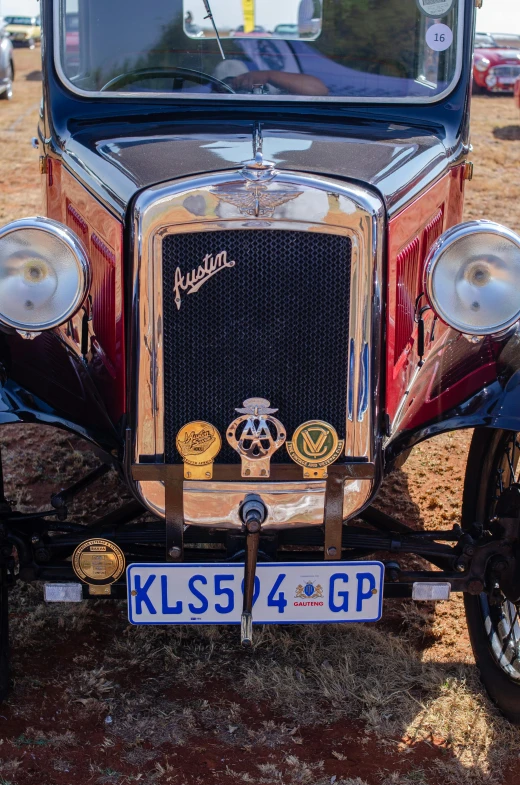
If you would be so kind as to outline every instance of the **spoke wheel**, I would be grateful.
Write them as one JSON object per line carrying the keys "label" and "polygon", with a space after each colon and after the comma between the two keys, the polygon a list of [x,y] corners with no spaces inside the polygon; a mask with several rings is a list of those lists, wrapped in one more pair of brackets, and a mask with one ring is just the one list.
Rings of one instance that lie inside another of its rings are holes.
{"label": "spoke wheel", "polygon": [[[484,684],[488,692],[501,711],[515,724],[520,724],[520,605],[512,604],[496,587],[492,594],[483,593],[476,596],[465,594],[464,600],[469,633],[476,661]],[[467,528],[476,521],[487,524],[494,516],[498,500],[505,490],[520,481],[520,435],[514,432],[483,429],[475,429],[467,464],[462,513],[462,525]]]}

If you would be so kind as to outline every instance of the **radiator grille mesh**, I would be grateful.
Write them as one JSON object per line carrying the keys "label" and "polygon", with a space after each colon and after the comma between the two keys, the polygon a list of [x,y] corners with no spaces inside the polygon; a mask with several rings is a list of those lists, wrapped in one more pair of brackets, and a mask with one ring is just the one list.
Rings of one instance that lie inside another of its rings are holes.
{"label": "radiator grille mesh", "polygon": [[[175,447],[175,436],[180,427],[191,420],[207,420],[218,428],[223,438],[223,448],[216,461],[224,463],[238,462],[238,456],[227,444],[224,431],[235,416],[234,409],[250,396],[266,397],[279,411],[278,415],[290,437],[297,426],[308,419],[322,418],[335,426],[341,439],[345,437],[347,384],[351,240],[336,235],[280,230],[227,230],[216,232],[169,235],[163,239],[165,450],[167,462],[180,462]],[[207,254],[215,256],[224,250],[235,265],[218,270],[193,293],[181,292],[180,308],[176,307],[173,293],[176,269],[184,276],[199,266]],[[273,458],[284,463],[290,461],[283,447]]]}

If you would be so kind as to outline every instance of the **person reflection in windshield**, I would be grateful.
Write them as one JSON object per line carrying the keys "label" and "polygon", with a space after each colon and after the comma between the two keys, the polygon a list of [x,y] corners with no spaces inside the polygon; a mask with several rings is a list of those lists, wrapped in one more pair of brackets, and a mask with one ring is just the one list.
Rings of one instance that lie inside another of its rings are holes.
{"label": "person reflection in windshield", "polygon": [[185,17],[184,23],[186,32],[191,35],[201,35],[201,30],[193,21],[193,16],[191,11],[187,11]]}
{"label": "person reflection in windshield", "polygon": [[259,70],[257,71],[248,71],[235,77],[229,81],[234,90],[239,91],[248,91],[253,92],[259,88],[263,88],[267,85],[272,85],[285,93],[298,95],[319,96],[327,95],[329,91],[323,82],[316,77],[307,74],[289,73],[283,71],[271,70]]}
{"label": "person reflection in windshield", "polygon": [[[321,79],[315,76],[300,72],[293,51],[286,41],[266,38],[261,40],[240,39],[240,45],[255,64],[260,63],[274,66],[270,68],[258,68],[254,70],[249,70],[244,67],[244,72],[226,80],[234,90],[248,92],[279,92],[296,95],[319,96],[327,95],[330,91]],[[311,31],[313,26],[314,6],[313,0],[301,0],[298,13],[298,26],[299,34],[303,37]]]}

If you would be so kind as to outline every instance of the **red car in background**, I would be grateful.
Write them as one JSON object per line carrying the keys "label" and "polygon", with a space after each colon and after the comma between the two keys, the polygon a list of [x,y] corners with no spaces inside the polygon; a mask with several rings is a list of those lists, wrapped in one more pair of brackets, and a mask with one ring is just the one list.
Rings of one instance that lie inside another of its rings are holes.
{"label": "red car in background", "polygon": [[520,76],[520,49],[499,46],[493,37],[488,34],[476,33],[475,38],[473,68],[473,91],[494,93],[501,92],[513,92],[515,82]]}
{"label": "red car in background", "polygon": [[65,57],[68,67],[77,71],[79,70],[80,59],[79,58],[79,17],[77,13],[67,13],[65,19],[65,29],[66,33],[65,40]]}

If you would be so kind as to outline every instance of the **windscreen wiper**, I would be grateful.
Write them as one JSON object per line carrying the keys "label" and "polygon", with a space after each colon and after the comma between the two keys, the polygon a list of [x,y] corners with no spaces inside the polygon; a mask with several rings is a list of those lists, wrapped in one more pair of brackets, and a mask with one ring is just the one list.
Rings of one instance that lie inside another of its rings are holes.
{"label": "windscreen wiper", "polygon": [[224,60],[226,59],[221,42],[220,36],[215,23],[211,9],[209,0],[203,0],[204,5],[207,12],[205,19],[210,19],[214,29],[222,58]]}

